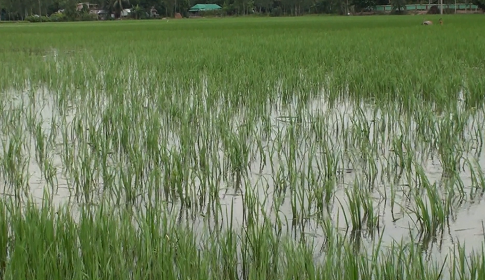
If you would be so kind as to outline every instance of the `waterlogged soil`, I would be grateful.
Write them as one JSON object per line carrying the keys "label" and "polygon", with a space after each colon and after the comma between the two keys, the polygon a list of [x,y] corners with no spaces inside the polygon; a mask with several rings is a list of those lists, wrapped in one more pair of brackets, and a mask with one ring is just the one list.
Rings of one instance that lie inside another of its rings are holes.
{"label": "waterlogged soil", "polygon": [[[346,149],[342,137],[335,136],[331,145],[335,152],[349,153],[355,156],[342,157],[343,161],[336,162],[336,186],[331,189],[330,199],[324,203],[323,215],[330,217],[333,225],[362,247],[370,247],[376,239],[382,236],[383,245],[393,241],[416,242],[422,244],[424,253],[433,258],[441,259],[458,244],[466,244],[466,250],[480,249],[484,241],[484,222],[485,204],[480,193],[475,195],[472,187],[474,183],[469,168],[463,167],[460,172],[460,178],[463,183],[465,196],[461,197],[456,195],[452,205],[453,210],[442,233],[428,235],[421,233],[413,210],[417,207],[409,200],[408,191],[416,177],[408,178],[404,174],[399,180],[387,180],[386,176],[372,182],[371,198],[375,214],[378,218],[378,226],[373,232],[365,228],[351,232],[349,201],[346,191],[357,184],[364,188],[369,185],[366,178],[368,165],[363,161],[356,160],[359,150],[351,147]],[[369,104],[357,104],[346,101],[331,105],[326,102],[324,91],[321,96],[306,104],[306,116],[300,119],[295,110],[302,104],[294,104],[289,106],[275,105],[269,114],[273,133],[263,141],[266,164],[262,163],[262,155],[257,153],[252,159],[247,174],[239,185],[232,180],[221,182],[219,196],[223,215],[233,212],[233,225],[242,226],[247,212],[244,202],[245,196],[252,195],[261,203],[262,207],[257,207],[259,217],[268,216],[286,232],[298,238],[304,236],[315,240],[321,247],[325,242],[325,234],[312,206],[301,219],[294,219],[294,209],[306,207],[308,193],[302,193],[302,197],[293,201],[289,191],[287,191],[282,202],[273,196],[279,192],[286,178],[278,180],[277,171],[287,167],[288,161],[271,152],[275,147],[276,139],[287,132],[290,126],[302,125],[304,130],[313,118],[324,117],[336,125],[324,128],[330,131],[328,135],[338,135],[337,130],[352,126],[355,121],[366,122],[370,129],[380,123],[395,121]],[[72,124],[75,117],[79,115],[73,103],[71,112],[60,112],[52,99],[29,99],[28,95],[12,95],[5,103],[7,110],[23,109],[33,113],[46,135],[50,135],[53,119],[56,124]],[[58,145],[49,152],[55,172],[55,194],[51,196],[55,207],[68,203],[72,205],[74,213],[77,206],[72,187],[72,178],[66,175],[60,154],[64,146],[62,134],[57,132],[56,141]],[[36,139],[32,136],[26,144],[31,152],[28,164],[30,195],[41,205],[45,192],[51,192],[51,186],[47,184],[35,155]],[[447,178],[438,155],[421,153],[418,146],[412,151],[404,152],[416,154],[430,183],[439,185]],[[388,163],[393,156],[392,135],[388,134],[386,141],[379,142],[380,156],[375,159],[376,177],[380,178],[391,170]],[[307,140],[300,140],[296,152],[295,163],[302,164],[297,170],[308,170],[309,156],[319,157],[318,153],[313,154],[305,149]],[[180,211],[183,220],[192,223],[201,230],[211,225],[215,226],[221,224],[221,220],[208,222],[205,216],[185,215],[185,211]],[[468,121],[468,131],[474,131],[484,120],[484,112],[478,112]],[[469,157],[474,157],[481,166],[485,166],[485,155],[465,154],[460,160],[462,164]],[[10,135],[2,135],[1,154],[5,155],[3,151]],[[392,208],[389,201],[392,192],[396,195],[396,203]],[[13,195],[12,190],[4,184],[2,193]],[[400,132],[410,138],[413,132],[404,130]],[[277,213],[273,204],[277,202],[282,204]],[[224,151],[218,151],[221,162],[225,158]],[[412,122],[408,127],[416,129],[419,124]],[[239,116],[235,116],[232,122],[237,125]],[[465,132],[465,137],[472,138],[472,133]],[[317,180],[324,185],[325,179],[321,178]],[[218,217],[223,220],[227,222],[229,217]],[[177,140],[173,140],[172,145],[177,146]],[[103,182],[98,182],[101,190]]]}

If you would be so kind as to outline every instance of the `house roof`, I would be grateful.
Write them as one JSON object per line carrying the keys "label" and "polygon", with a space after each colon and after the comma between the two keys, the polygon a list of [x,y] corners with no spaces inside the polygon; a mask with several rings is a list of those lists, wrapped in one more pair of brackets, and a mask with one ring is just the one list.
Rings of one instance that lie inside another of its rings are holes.
{"label": "house roof", "polygon": [[217,10],[222,8],[219,5],[215,4],[197,4],[190,8],[190,12],[206,11]]}

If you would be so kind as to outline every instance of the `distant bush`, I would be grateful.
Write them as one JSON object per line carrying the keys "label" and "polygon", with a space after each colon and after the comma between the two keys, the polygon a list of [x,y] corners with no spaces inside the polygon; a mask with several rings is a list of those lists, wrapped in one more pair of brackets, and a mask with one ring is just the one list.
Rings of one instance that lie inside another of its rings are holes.
{"label": "distant bush", "polygon": [[65,14],[60,13],[57,13],[50,15],[50,17],[49,17],[51,22],[60,22],[67,21],[67,18]]}
{"label": "distant bush", "polygon": [[440,10],[438,6],[436,5],[432,6],[428,11],[427,14],[440,14]]}
{"label": "distant bush", "polygon": [[135,19],[145,19],[150,17],[143,7],[141,7],[138,5],[133,8],[131,13],[130,16]]}
{"label": "distant bush", "polygon": [[[440,14],[440,9],[438,5],[434,5],[428,10],[427,14]],[[455,10],[454,9],[446,8],[444,9],[443,10],[443,14],[454,14],[455,12]]]}
{"label": "distant bush", "polygon": [[212,17],[223,16],[225,12],[221,9],[219,10],[203,11],[199,12],[199,14],[197,15],[204,17]]}
{"label": "distant bush", "polygon": [[97,15],[95,14],[86,13],[82,13],[79,18],[80,21],[94,21],[98,19]]}
{"label": "distant bush", "polygon": [[27,16],[25,19],[26,21],[33,22],[50,22],[51,20],[50,18],[45,16],[40,16],[35,15],[31,16]]}
{"label": "distant bush", "polygon": [[279,7],[272,9],[270,15],[274,17],[281,16],[283,15],[283,10]]}
{"label": "distant bush", "polygon": [[390,14],[395,15],[406,15],[408,13],[407,10],[394,10],[390,12],[392,13]]}
{"label": "distant bush", "polygon": [[25,19],[25,21],[34,22],[40,22],[40,17],[31,16],[27,16]]}
{"label": "distant bush", "polygon": [[454,14],[455,12],[455,10],[450,8],[446,8],[444,9],[443,10],[443,14]]}
{"label": "distant bush", "polygon": [[97,20],[97,15],[93,14],[85,13],[81,13],[70,17],[65,14],[60,13],[57,13],[50,15],[50,17],[33,15],[31,16],[27,16],[24,21],[33,22],[56,22],[75,21],[92,21]]}

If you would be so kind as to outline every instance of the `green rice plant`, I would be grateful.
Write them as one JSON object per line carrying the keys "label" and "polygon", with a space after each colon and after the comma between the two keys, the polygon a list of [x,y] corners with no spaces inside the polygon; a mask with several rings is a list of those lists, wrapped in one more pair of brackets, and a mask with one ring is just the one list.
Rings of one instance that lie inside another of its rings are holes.
{"label": "green rice plant", "polygon": [[[461,120],[453,116],[451,120],[443,120],[439,125],[438,148],[438,152],[440,156],[440,161],[445,173],[449,176],[454,173],[458,172],[459,164],[462,157],[461,152],[462,147],[457,144],[462,140],[459,134],[462,134],[464,121]],[[454,126],[458,126],[458,128],[454,128]],[[456,144],[452,144],[452,142],[456,142]]]}
{"label": "green rice plant", "polygon": [[419,192],[415,191],[414,201],[417,207],[411,212],[416,215],[417,222],[419,223],[420,232],[426,237],[431,236],[435,236],[438,232],[442,233],[449,214],[450,208],[446,206],[446,202],[443,202],[439,194],[439,191],[435,183],[431,185],[421,166],[416,166],[416,170],[418,179],[417,186],[426,190],[428,201],[424,200]]}
{"label": "green rice plant", "polygon": [[28,157],[25,156],[24,145],[24,137],[19,129],[13,132],[12,138],[10,138],[6,141],[2,140],[2,147],[3,148],[1,169],[2,167],[2,173],[6,187],[14,192],[15,197],[20,201],[22,193],[27,193],[29,184],[28,183],[28,176],[27,172],[28,164]]}
{"label": "green rice plant", "polygon": [[472,196],[474,191],[479,191],[483,192],[485,188],[485,176],[482,170],[479,162],[475,160],[468,159],[467,158],[466,163],[470,172],[471,185],[470,196]]}
{"label": "green rice plant", "polygon": [[[352,232],[359,232],[365,229],[370,232],[373,232],[379,225],[379,217],[375,215],[374,205],[371,197],[369,191],[361,187],[360,181],[355,181],[353,185],[351,190],[346,189],[345,192],[348,204],[349,213],[348,217],[344,210],[344,216],[348,227],[351,225]],[[350,219],[350,223],[348,222]]]}
{"label": "green rice plant", "polygon": [[260,218],[259,211],[260,213],[259,208],[260,207],[258,199],[256,196],[257,192],[258,191],[251,188],[252,187],[247,187],[244,196],[244,203],[245,207],[243,207],[243,217],[245,224],[249,227],[253,227],[259,223],[259,216]]}
{"label": "green rice plant", "polygon": [[[11,230],[12,245],[7,247],[9,257],[5,267],[5,276],[8,280],[16,276],[22,279],[33,277],[39,279],[70,277],[76,279],[87,277],[116,277],[139,279],[148,277],[183,278],[196,278],[209,279],[213,277],[256,279],[263,277],[291,279],[299,275],[308,279],[320,275],[337,279],[368,277],[372,275],[378,279],[387,279],[401,276],[424,275],[438,280],[444,273],[444,264],[436,263],[427,264],[422,253],[413,239],[410,243],[392,243],[389,248],[382,246],[382,234],[368,256],[363,252],[357,251],[331,227],[327,227],[327,247],[320,258],[315,258],[316,244],[311,241],[297,242],[273,233],[270,221],[265,218],[263,223],[238,230],[231,230],[212,235],[198,235],[202,240],[197,238],[193,229],[178,226],[171,215],[159,209],[148,207],[145,213],[133,215],[123,210],[108,210],[103,206],[82,210],[79,222],[73,221],[67,208],[59,209],[56,215],[48,210],[50,204],[45,204],[42,210],[30,205],[25,215],[9,210],[5,212],[13,222]],[[483,261],[483,256],[473,255],[474,266],[470,266],[471,272]],[[459,258],[451,258],[452,267],[459,267]],[[463,253],[465,247],[459,247]]]}
{"label": "green rice plant", "polygon": [[47,149],[45,141],[46,136],[44,134],[42,130],[42,125],[40,122],[36,127],[35,132],[35,136],[36,142],[35,151],[36,159],[39,165],[39,166],[43,166],[45,158],[46,158],[46,149]]}
{"label": "green rice plant", "polygon": [[[475,252],[469,256],[466,252],[466,246],[464,245],[452,249],[452,252],[456,260],[450,268],[450,277],[453,279],[479,279],[483,274],[482,270],[483,265],[480,260],[476,259],[477,253]],[[483,248],[482,251],[483,254]]]}
{"label": "green rice plant", "polygon": [[[421,250],[434,238],[445,247],[454,236],[456,213],[464,213],[465,193],[470,184],[474,202],[479,202],[483,182],[479,165],[471,164],[481,160],[484,73],[480,33],[483,19],[474,15],[454,15],[445,26],[421,26],[415,18],[361,17],[237,18],[170,21],[130,21],[2,26],[0,46],[1,69],[0,172],[5,210],[3,216],[9,227],[0,243],[0,265],[2,246],[6,247],[4,279],[46,279],[116,278],[129,279],[315,279],[373,279],[445,278],[441,252],[427,260]],[[404,228],[411,217],[421,233],[419,244]],[[478,250],[472,267],[465,268],[479,276],[481,255]],[[445,226],[449,226],[450,239],[438,240]],[[411,209],[406,217],[394,212],[396,208]],[[28,196],[46,191],[48,195],[28,201]],[[345,225],[339,226],[339,212],[344,209]],[[463,267],[454,256],[447,265]],[[464,277],[465,273],[450,273],[450,279]],[[380,235],[377,241],[371,231],[377,230]],[[347,206],[333,202],[347,200]],[[339,233],[352,229],[350,236]],[[32,238],[38,231],[43,239]]]}
{"label": "green rice plant", "polygon": [[9,235],[9,228],[8,224],[7,208],[4,202],[2,201],[1,200],[0,209],[0,224],[1,228],[0,239],[0,277],[3,278],[5,274],[5,270],[8,258]]}
{"label": "green rice plant", "polygon": [[228,148],[228,152],[230,159],[232,173],[235,177],[235,185],[239,186],[243,177],[247,176],[247,169],[249,158],[249,151],[250,149],[245,141],[246,137],[240,134],[238,136],[234,135],[230,136],[228,144],[227,143]]}

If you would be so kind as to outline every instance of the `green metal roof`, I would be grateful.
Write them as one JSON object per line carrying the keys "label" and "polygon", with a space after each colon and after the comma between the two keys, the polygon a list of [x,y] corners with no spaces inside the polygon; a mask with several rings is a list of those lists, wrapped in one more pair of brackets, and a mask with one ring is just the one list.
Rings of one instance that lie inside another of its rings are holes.
{"label": "green metal roof", "polygon": [[221,8],[219,5],[215,4],[198,4],[190,8],[189,12],[207,11],[222,9]]}

